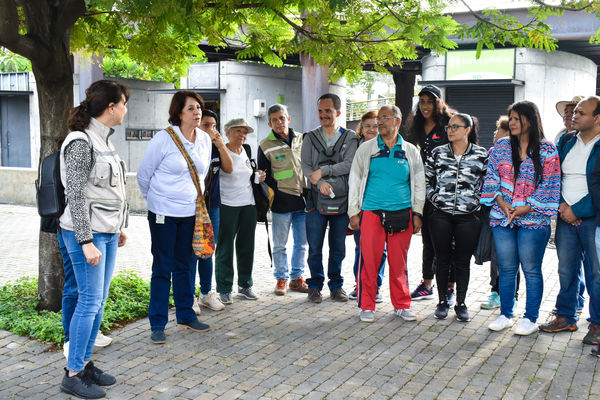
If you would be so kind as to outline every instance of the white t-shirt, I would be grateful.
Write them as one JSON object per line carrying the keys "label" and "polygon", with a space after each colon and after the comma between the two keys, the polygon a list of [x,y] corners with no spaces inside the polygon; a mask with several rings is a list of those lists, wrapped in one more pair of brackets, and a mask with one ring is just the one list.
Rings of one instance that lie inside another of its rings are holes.
{"label": "white t-shirt", "polygon": [[576,142],[572,148],[567,154],[561,165],[562,169],[562,178],[561,193],[567,204],[571,206],[579,201],[589,193],[587,182],[586,173],[587,162],[590,154],[596,142],[600,139],[600,135],[598,135],[586,144],[584,144],[582,139],[577,134]]}
{"label": "white t-shirt", "polygon": [[220,180],[220,187],[221,203],[228,206],[237,207],[255,204],[250,178],[253,172],[252,167],[246,153],[243,149],[239,155],[226,148],[233,160],[233,172],[229,174],[221,170],[219,174]]}

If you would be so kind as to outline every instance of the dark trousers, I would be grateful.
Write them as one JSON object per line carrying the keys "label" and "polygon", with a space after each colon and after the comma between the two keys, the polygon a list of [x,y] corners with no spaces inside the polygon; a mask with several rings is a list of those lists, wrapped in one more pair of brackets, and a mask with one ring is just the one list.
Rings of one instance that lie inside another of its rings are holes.
{"label": "dark trousers", "polygon": [[238,280],[238,287],[247,288],[253,286],[252,274],[254,255],[255,230],[256,226],[257,211],[255,206],[251,205],[236,207],[221,205],[220,221],[215,258],[215,275],[218,293],[230,293],[232,289],[234,277],[233,258],[235,248]]}
{"label": "dark trousers", "polygon": [[[447,301],[447,288],[449,277],[450,263],[451,259],[455,270],[457,304],[464,303],[468,287],[470,275],[470,261],[478,241],[480,229],[480,221],[476,213],[453,215],[439,211],[435,211],[430,218],[431,235],[436,259],[436,279],[438,287],[439,301]],[[451,247],[454,240],[454,249]]]}
{"label": "dark trousers", "polygon": [[169,293],[172,281],[173,287],[173,298],[175,305],[176,316],[177,322],[185,324],[197,320],[196,314],[192,308],[194,300],[194,296],[191,283],[191,271],[195,269],[196,257],[193,251],[192,244],[195,216],[185,217],[164,217],[164,223],[156,223],[156,214],[149,211],[148,216],[151,238],[151,251],[153,256],[149,310],[149,319],[152,330],[164,330],[168,320]]}
{"label": "dark trousers", "polygon": [[[435,276],[435,270],[436,266],[435,255],[432,236],[432,229],[430,225],[430,220],[433,214],[435,207],[430,202],[426,200],[423,215],[423,224],[421,230],[421,235],[423,244],[422,263],[422,272],[423,280],[433,280]],[[451,261],[450,269],[449,282],[456,282],[455,271]]]}

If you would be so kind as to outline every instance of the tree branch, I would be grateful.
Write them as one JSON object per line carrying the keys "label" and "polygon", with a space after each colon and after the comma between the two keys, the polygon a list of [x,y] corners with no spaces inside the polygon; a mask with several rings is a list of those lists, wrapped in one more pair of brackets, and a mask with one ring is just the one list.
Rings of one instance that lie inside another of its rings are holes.
{"label": "tree branch", "polygon": [[480,16],[469,6],[465,0],[460,0],[474,17],[478,20],[484,23],[494,27],[500,30],[510,32],[517,32],[522,30],[532,25],[538,18],[532,18],[526,25],[521,24],[521,27],[515,28],[506,28],[494,23],[488,19]]}
{"label": "tree branch", "polygon": [[57,14],[59,15],[59,19],[56,23],[56,33],[63,37],[65,33],[74,25],[77,20],[85,14],[86,9],[85,0],[69,0],[60,8],[62,9],[57,9]]}
{"label": "tree branch", "polygon": [[0,44],[6,47],[19,40],[18,25],[14,22],[18,20],[17,8],[14,0],[0,0]]}
{"label": "tree branch", "polygon": [[566,6],[553,5],[549,4],[544,1],[540,0],[531,0],[535,3],[540,5],[541,6],[553,9],[555,9],[567,11],[583,11],[591,7],[592,6],[592,2],[588,2],[585,6],[577,8],[565,7]]}

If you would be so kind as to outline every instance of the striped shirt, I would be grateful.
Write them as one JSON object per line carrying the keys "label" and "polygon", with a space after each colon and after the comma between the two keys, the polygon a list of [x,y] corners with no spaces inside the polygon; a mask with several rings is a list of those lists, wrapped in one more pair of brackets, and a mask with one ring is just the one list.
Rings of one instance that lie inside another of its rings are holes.
{"label": "striped shirt", "polygon": [[482,205],[493,206],[490,215],[490,226],[508,226],[507,217],[494,199],[501,194],[504,200],[513,207],[528,205],[531,207],[531,211],[516,218],[511,222],[511,227],[536,228],[548,225],[551,217],[557,214],[560,197],[560,160],[555,146],[549,140],[542,140],[540,147],[540,159],[543,169],[541,180],[536,186],[534,165],[532,160],[529,156],[521,163],[519,174],[515,183],[514,178],[510,138],[503,138],[498,141],[491,152],[480,201]]}

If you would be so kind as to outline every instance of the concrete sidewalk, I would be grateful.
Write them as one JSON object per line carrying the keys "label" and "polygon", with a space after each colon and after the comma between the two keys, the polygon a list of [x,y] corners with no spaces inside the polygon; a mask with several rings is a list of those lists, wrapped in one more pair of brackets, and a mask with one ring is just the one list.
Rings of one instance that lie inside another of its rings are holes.
{"label": "concrete sidewalk", "polygon": [[[308,303],[305,295],[294,293],[281,297],[273,295],[274,281],[266,249],[266,234],[263,226],[257,226],[254,281],[259,300],[254,302],[237,299],[222,312],[203,311],[199,319],[211,325],[212,331],[200,334],[177,330],[173,311],[166,330],[167,344],[161,346],[150,343],[148,319],[143,319],[110,333],[116,343],[95,353],[94,358],[99,367],[117,376],[118,384],[107,389],[108,399],[235,399],[364,399],[533,399],[600,399],[599,359],[589,355],[592,346],[584,346],[581,341],[587,330],[587,322],[579,321],[579,331],[573,333],[535,334],[525,337],[516,336],[511,329],[498,333],[488,330],[487,325],[498,316],[498,311],[480,310],[479,305],[489,294],[488,265],[472,265],[467,304],[473,320],[468,323],[455,322],[452,309],[448,320],[440,321],[433,318],[436,300],[413,302],[418,322],[404,322],[394,315],[386,281],[383,287],[384,302],[377,307],[376,320],[373,324],[359,323],[356,303],[335,303],[327,298],[319,305]],[[0,399],[21,398],[31,399],[70,398],[58,390],[66,362],[62,354],[39,342],[0,330]],[[0,236],[0,285],[21,276],[37,274],[39,219],[34,208],[0,204],[0,224],[4,228]],[[145,216],[131,216],[128,245],[118,251],[117,270],[132,269],[147,280],[150,276],[151,262],[149,232]],[[548,248],[544,264],[545,285],[540,322],[544,322],[553,307],[558,288],[556,251]],[[417,285],[421,276],[421,237],[414,236],[408,257],[411,289]],[[353,239],[348,236],[346,260],[343,265],[346,291],[352,290]],[[522,287],[517,316],[521,316],[524,309],[525,291]]]}

